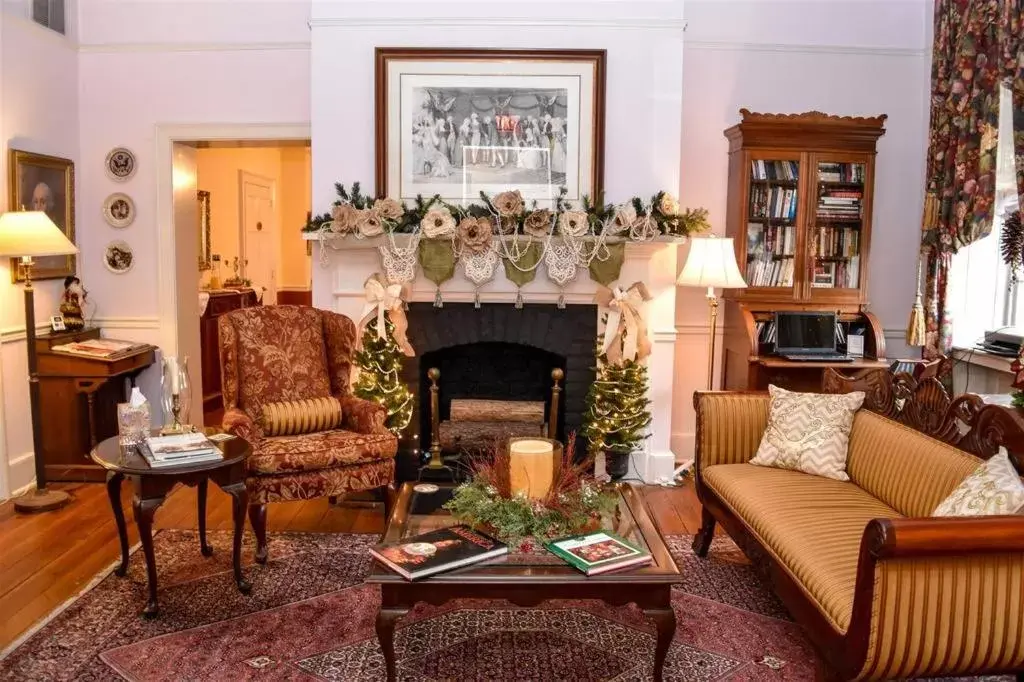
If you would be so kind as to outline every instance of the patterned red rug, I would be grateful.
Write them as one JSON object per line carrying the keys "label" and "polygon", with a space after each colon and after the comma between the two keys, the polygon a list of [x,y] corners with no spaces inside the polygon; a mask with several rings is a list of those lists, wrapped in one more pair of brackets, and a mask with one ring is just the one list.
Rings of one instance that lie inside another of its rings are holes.
{"label": "patterned red rug", "polygon": [[[273,534],[270,561],[266,566],[248,565],[245,572],[254,589],[248,597],[235,591],[230,569],[230,536],[226,531],[209,533],[216,552],[209,560],[200,556],[194,531],[162,531],[155,540],[161,587],[161,617],[148,622],[139,615],[146,598],[143,557],[134,555],[127,578],[108,574],[0,660],[0,680],[335,680],[348,682],[383,680],[383,658],[373,632],[379,597],[376,588],[361,583],[371,564],[366,549],[378,539],[374,536],[341,534]],[[592,602],[551,602],[534,609],[515,608],[506,603],[460,601],[439,608],[420,606],[399,624],[395,638],[400,680],[594,680],[637,681],[650,679],[654,645],[654,629],[635,608],[611,608]],[[814,680],[815,657],[810,644],[729,540],[715,540],[710,561],[697,560],[689,549],[690,537],[668,538],[685,577],[672,598],[679,626],[666,663],[666,679],[696,682],[707,680]]]}

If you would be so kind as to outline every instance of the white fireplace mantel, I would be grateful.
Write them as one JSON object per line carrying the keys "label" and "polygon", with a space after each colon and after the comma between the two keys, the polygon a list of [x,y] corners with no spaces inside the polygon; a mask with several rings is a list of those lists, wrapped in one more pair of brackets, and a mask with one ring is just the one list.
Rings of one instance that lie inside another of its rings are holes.
{"label": "white fireplace mantel", "polygon": [[[638,280],[646,285],[652,297],[646,308],[646,318],[653,349],[648,359],[652,418],[651,433],[642,450],[631,458],[629,474],[650,483],[672,478],[675,459],[670,447],[673,404],[673,389],[676,331],[675,323],[677,256],[679,239],[660,239],[650,242],[626,244],[624,262],[618,283],[624,287]],[[313,305],[358,319],[364,307],[364,283],[372,275],[383,270],[377,246],[386,243],[384,238],[368,239],[342,238],[322,245],[317,234],[307,234],[304,238],[313,241]],[[549,280],[542,265],[534,280],[521,289],[525,303],[556,303],[561,295],[566,305],[593,304],[598,285],[584,268],[578,270],[577,277],[562,290]],[[513,303],[518,290],[505,276],[499,263],[494,279],[479,288],[479,299],[483,305],[490,303]],[[455,277],[440,286],[442,299],[447,302],[472,302],[477,290],[457,265]],[[419,273],[412,283],[410,301],[434,302],[437,287]],[[409,236],[395,236],[398,247],[408,244]]]}

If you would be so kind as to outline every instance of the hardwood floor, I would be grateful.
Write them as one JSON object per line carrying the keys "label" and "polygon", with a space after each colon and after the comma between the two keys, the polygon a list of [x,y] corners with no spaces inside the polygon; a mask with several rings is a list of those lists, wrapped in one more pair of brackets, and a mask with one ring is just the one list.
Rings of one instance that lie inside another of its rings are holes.
{"label": "hardwood floor", "polygon": [[[68,484],[52,486],[71,493],[73,502],[59,511],[36,515],[17,515],[10,501],[0,504],[0,615],[0,650],[4,649],[24,632],[54,609],[83,590],[98,573],[118,559],[119,550],[116,530],[104,484]],[[280,503],[269,506],[268,527],[270,531],[378,533],[384,530],[381,505],[332,506],[323,498],[315,500]],[[700,510],[692,483],[676,488],[646,486],[643,494],[663,534],[695,533],[699,526]],[[178,487],[156,513],[156,529],[171,528],[191,529],[196,527],[196,494],[194,488]],[[211,484],[208,497],[207,528],[213,530],[231,530],[231,498]],[[122,486],[122,502],[128,520],[129,541],[132,546],[139,540],[131,517],[130,486]],[[132,561],[142,561],[141,556],[133,556]]]}

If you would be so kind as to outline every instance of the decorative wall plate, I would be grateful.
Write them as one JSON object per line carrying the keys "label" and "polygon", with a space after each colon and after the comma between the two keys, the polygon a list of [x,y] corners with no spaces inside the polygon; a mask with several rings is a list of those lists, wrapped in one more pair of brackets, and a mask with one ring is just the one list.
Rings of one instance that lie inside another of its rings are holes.
{"label": "decorative wall plate", "polygon": [[128,272],[132,267],[134,263],[134,255],[130,246],[125,242],[121,240],[116,240],[109,243],[105,249],[104,260],[104,264],[108,270],[116,274],[122,274]]}
{"label": "decorative wall plate", "polygon": [[110,151],[107,155],[105,165],[108,176],[112,179],[118,181],[126,181],[132,177],[136,169],[136,159],[133,153],[125,147],[119,147]]}
{"label": "decorative wall plate", "polygon": [[136,213],[134,203],[130,197],[123,193],[113,193],[105,200],[103,208],[103,214],[107,222],[113,227],[122,228],[126,227],[134,221]]}

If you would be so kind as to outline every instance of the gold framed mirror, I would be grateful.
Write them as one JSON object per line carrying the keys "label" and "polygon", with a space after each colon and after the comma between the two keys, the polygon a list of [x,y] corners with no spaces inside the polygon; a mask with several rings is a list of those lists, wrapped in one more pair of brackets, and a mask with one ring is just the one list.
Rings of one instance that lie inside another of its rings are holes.
{"label": "gold framed mirror", "polygon": [[211,223],[210,192],[201,190],[197,190],[197,196],[199,215],[198,244],[198,267],[199,271],[208,270],[212,268],[211,256]]}

